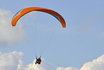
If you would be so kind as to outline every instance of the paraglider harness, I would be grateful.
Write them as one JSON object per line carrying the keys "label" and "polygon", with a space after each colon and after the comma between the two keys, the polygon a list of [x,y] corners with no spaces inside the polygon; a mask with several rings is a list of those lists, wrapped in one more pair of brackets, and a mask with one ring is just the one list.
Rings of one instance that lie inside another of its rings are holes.
{"label": "paraglider harness", "polygon": [[41,64],[41,57],[37,58],[36,56],[36,60],[35,64]]}

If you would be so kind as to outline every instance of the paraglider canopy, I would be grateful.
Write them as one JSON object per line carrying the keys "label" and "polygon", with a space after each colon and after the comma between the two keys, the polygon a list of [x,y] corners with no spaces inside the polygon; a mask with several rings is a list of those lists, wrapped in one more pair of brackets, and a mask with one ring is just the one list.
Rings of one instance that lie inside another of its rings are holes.
{"label": "paraglider canopy", "polygon": [[12,20],[12,26],[16,26],[18,20],[23,16],[28,13],[33,11],[37,11],[44,12],[50,14],[55,17],[58,21],[60,21],[61,24],[64,29],[66,26],[66,24],[64,18],[58,13],[52,10],[44,8],[36,7],[28,7],[30,8],[26,8],[19,11],[15,14]]}

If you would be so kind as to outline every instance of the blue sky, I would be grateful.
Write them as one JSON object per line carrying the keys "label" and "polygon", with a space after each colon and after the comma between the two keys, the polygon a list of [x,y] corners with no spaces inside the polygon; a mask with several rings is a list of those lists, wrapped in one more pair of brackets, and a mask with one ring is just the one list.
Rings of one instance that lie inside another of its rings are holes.
{"label": "blue sky", "polygon": [[21,41],[15,44],[11,44],[5,45],[11,47],[11,46],[13,47],[5,50],[1,49],[2,52],[18,51],[22,51],[24,54],[23,60],[25,64],[32,63],[32,62],[35,58],[36,55],[40,56],[41,55],[48,63],[53,65],[53,67],[56,67],[61,66],[66,67],[68,66],[80,68],[83,64],[104,54],[104,42],[103,44],[104,38],[104,14],[104,8],[103,10],[104,5],[104,1],[102,0],[85,0],[87,1],[81,0],[26,0],[15,0],[11,1],[7,0],[8,1],[2,0],[4,1],[0,0],[0,8],[3,9],[11,11],[14,14],[21,9],[28,7],[41,7],[51,9],[56,11],[61,14],[64,18],[68,27],[65,29],[62,28],[60,23],[52,16],[45,13],[38,12],[30,14],[29,16],[29,14],[22,18],[21,20],[23,23],[22,25],[26,32],[27,37],[26,41]]}

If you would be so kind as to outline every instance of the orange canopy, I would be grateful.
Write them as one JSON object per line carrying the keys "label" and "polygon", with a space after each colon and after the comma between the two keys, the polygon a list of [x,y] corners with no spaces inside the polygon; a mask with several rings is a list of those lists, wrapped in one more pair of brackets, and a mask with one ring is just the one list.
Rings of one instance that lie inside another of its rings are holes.
{"label": "orange canopy", "polygon": [[37,7],[31,7],[23,9],[16,13],[12,21],[12,26],[16,26],[17,22],[21,17],[30,12],[35,11],[39,11],[47,13],[52,15],[57,19],[59,20],[63,28],[67,27],[66,26],[65,20],[64,19],[61,15],[54,11],[49,9]]}

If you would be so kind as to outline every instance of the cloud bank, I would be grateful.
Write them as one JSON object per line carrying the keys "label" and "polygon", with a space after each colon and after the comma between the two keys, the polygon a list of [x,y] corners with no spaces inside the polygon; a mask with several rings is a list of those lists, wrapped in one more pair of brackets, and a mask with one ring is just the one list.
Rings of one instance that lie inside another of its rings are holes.
{"label": "cloud bank", "polygon": [[67,68],[60,67],[55,70],[104,70],[104,55],[103,55],[99,57],[98,58],[93,60],[93,61],[85,63],[86,64],[82,64],[84,65],[79,69],[71,67],[65,67]]}
{"label": "cloud bank", "polygon": [[91,62],[89,62],[85,63],[81,69],[79,70],[104,70],[104,55],[101,56]]}
{"label": "cloud bank", "polygon": [[[23,53],[22,52],[18,52],[14,51],[15,52],[5,53],[0,53],[0,70],[53,70],[51,66],[45,63],[43,59],[42,61],[43,61],[41,65],[36,65],[34,64],[35,60],[34,60],[32,64],[26,64],[28,65],[23,64],[22,57],[23,57]],[[93,60],[93,61],[88,62],[84,64],[83,65],[80,69],[79,69],[72,67],[59,67],[55,70],[104,70],[104,55],[103,55],[99,57],[98,58]]]}
{"label": "cloud bank", "polygon": [[11,53],[3,53],[5,54],[1,53],[0,54],[0,70],[17,70],[18,66],[19,65],[23,54],[20,52],[16,53],[18,52],[13,52]]}
{"label": "cloud bank", "polygon": [[25,32],[21,25],[20,23],[18,26],[17,26],[13,28],[11,25],[12,15],[12,13],[11,12],[6,10],[0,9],[0,43],[10,43],[17,42],[17,41],[25,39]]}
{"label": "cloud bank", "polygon": [[33,61],[33,64],[29,64],[27,65],[23,64],[22,57],[23,57],[23,53],[22,52],[18,52],[14,51],[15,52],[5,53],[0,53],[0,70],[52,70],[50,66],[44,62],[44,61],[42,58],[43,61],[41,65],[35,65],[34,63],[36,60]]}

